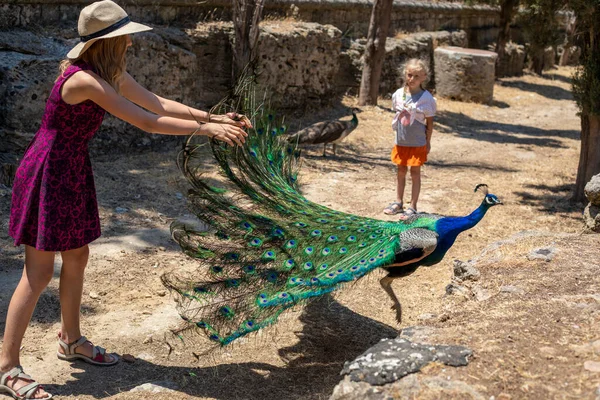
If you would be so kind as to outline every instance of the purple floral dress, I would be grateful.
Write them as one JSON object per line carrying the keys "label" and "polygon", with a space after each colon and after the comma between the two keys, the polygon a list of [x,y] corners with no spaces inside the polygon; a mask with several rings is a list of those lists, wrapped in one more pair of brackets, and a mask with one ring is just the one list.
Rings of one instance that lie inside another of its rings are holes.
{"label": "purple floral dress", "polygon": [[81,63],[77,63],[68,68],[57,80],[47,101],[41,126],[29,145],[16,172],[13,188],[9,234],[15,239],[15,246],[25,244],[46,251],[64,251],[79,248],[91,242],[100,236],[100,224],[92,169],[88,151],[88,143],[102,123],[105,112],[100,106],[90,100],[74,105],[69,105],[62,100],[61,89],[64,82],[75,73],[82,70],[91,70],[91,66]]}

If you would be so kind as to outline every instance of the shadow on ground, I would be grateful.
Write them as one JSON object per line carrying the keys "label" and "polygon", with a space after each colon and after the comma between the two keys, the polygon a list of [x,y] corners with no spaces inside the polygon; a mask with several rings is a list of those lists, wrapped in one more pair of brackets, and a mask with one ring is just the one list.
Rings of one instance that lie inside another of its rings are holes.
{"label": "shadow on ground", "polygon": [[[529,92],[534,92],[549,99],[558,100],[573,100],[573,96],[571,92],[558,86],[537,84],[523,81],[511,81],[503,80],[500,85],[504,86],[514,88]],[[558,75],[554,75],[548,74],[548,77],[552,76],[558,80],[562,80],[565,78],[563,77],[558,78]]]}
{"label": "shadow on ground", "polygon": [[[543,185],[544,184],[535,185],[531,184],[524,187],[527,189],[531,189],[531,191],[518,191],[514,193],[520,197],[520,204],[532,206],[544,213],[570,213],[582,210],[582,205],[577,203],[572,202],[571,198],[574,190],[574,184],[567,184],[555,186]],[[580,219],[570,216],[565,216],[569,218]]]}
{"label": "shadow on ground", "polygon": [[438,131],[476,140],[495,143],[505,143],[523,145],[531,145],[558,148],[564,148],[567,147],[554,137],[559,138],[578,139],[580,135],[579,130],[542,129],[524,125],[501,123],[490,121],[484,121],[471,118],[464,114],[450,111],[444,111],[439,113],[436,119],[436,128]]}
{"label": "shadow on ground", "polygon": [[[73,373],[74,380],[62,385],[50,385],[47,389],[56,394],[68,396],[89,395],[98,398],[106,398],[147,382],[158,381],[175,381],[179,387],[178,391],[193,396],[220,399],[258,399],[269,400],[292,399],[319,399],[328,397],[341,378],[339,374],[345,361],[351,360],[382,339],[398,336],[396,329],[360,315],[341,305],[329,296],[307,304],[300,318],[304,325],[302,331],[297,333],[299,342],[293,346],[280,349],[279,356],[288,363],[284,368],[261,362],[220,364],[214,367],[192,369],[188,367],[163,366],[140,360],[132,364],[122,363],[113,368],[103,369],[101,374],[97,373],[98,369],[86,364],[76,364],[84,371]],[[97,385],[103,387],[104,394],[93,385],[78,385],[79,379],[97,381]]]}

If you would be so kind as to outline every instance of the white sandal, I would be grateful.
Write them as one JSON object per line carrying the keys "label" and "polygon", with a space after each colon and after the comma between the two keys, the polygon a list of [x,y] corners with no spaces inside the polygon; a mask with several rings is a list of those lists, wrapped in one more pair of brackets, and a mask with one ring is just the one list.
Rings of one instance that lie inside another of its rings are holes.
{"label": "white sandal", "polygon": [[[3,374],[0,378],[0,393],[8,394],[14,398],[12,399],[21,400],[32,399],[38,389],[43,389],[43,386],[37,382],[24,372],[22,366],[18,366]],[[7,385],[8,380],[12,379],[13,383],[18,379],[26,380],[32,382],[16,390],[13,389]],[[48,400],[53,398],[52,394],[48,393],[46,397],[39,398],[39,400]]]}
{"label": "white sandal", "polygon": [[97,346],[93,346],[92,351],[92,357],[89,357],[83,354],[77,353],[74,350],[87,342],[89,342],[85,336],[81,336],[77,341],[69,344],[65,342],[59,337],[58,342],[64,353],[57,352],[57,355],[60,360],[71,361],[79,359],[93,365],[104,366],[109,366],[117,364],[119,361],[119,357],[113,353],[109,354],[115,359],[109,362],[106,361],[106,351],[104,348]]}

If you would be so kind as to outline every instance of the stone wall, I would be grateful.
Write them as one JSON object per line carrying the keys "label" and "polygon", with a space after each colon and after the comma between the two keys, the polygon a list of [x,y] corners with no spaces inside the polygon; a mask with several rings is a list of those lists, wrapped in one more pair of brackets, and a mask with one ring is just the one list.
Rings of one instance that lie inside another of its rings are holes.
{"label": "stone wall", "polygon": [[[482,48],[495,39],[499,20],[497,8],[483,6],[468,6],[458,3],[396,0],[393,7],[391,37],[400,32],[448,30],[465,30],[468,35],[470,47]],[[265,3],[264,12],[266,16],[289,17],[302,21],[333,25],[350,37],[357,38],[366,36],[373,2],[366,0],[270,0]],[[133,19],[142,22],[159,25],[193,28],[199,23],[210,21],[231,21],[230,0],[209,0],[202,2],[191,0],[119,0],[119,4],[123,6]],[[34,26],[50,26],[71,29],[71,35],[75,34],[73,27],[80,9],[90,1],[82,0],[24,0],[17,3],[13,0],[0,0],[0,29],[27,28]]]}
{"label": "stone wall", "polygon": [[[159,95],[203,109],[209,109],[225,96],[232,85],[231,76],[232,54],[232,27],[230,23],[207,23],[197,28],[185,30],[171,27],[156,27],[153,31],[136,34],[128,58],[128,70],[140,84]],[[259,43],[259,68],[262,72],[258,78],[260,90],[267,93],[273,105],[280,108],[305,107],[309,102],[313,105],[325,105],[334,98],[336,93],[335,80],[339,67],[341,32],[333,26],[296,22],[296,23],[263,23]],[[0,33],[0,47],[3,51],[0,60],[0,95],[4,100],[0,106],[0,130],[25,133],[16,143],[18,153],[39,127],[46,99],[58,72],[58,63],[77,41],[59,36],[47,31],[12,30]],[[125,122],[108,116],[94,142],[94,146],[113,148],[150,145],[155,140],[168,140],[164,136],[143,134]]]}

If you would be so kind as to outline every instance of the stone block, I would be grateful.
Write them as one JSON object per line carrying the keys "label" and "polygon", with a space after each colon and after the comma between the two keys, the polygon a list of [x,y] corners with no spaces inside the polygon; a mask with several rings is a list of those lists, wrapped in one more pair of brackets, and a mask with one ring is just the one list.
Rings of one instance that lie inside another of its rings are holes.
{"label": "stone block", "polygon": [[440,48],[434,50],[434,63],[436,78],[436,92],[438,96],[464,101],[469,101],[483,103],[491,103],[493,99],[493,91],[495,76],[495,63],[498,55],[493,52],[475,49],[455,47]]}
{"label": "stone block", "polygon": [[505,47],[505,55],[503,60],[499,60],[497,67],[497,77],[501,77],[522,76],[525,65],[525,60],[526,56],[525,47],[512,42],[508,42]]}

